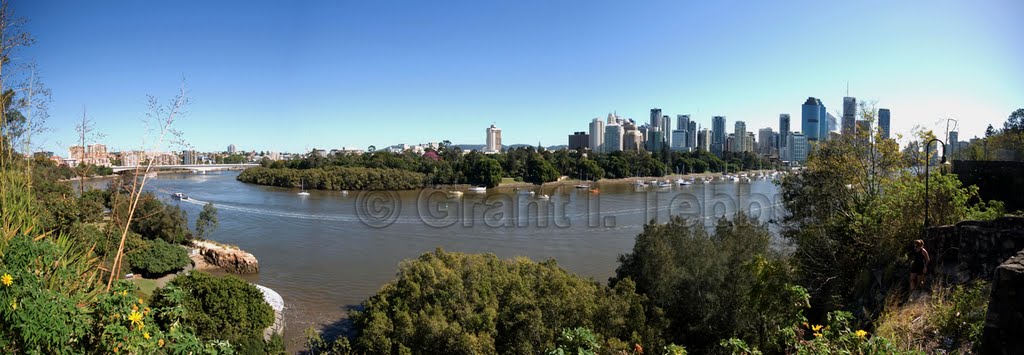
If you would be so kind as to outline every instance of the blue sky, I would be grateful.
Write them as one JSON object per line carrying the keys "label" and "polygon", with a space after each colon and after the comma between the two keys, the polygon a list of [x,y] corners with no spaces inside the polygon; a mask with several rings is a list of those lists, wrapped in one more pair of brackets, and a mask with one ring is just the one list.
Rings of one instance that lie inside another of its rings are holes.
{"label": "blue sky", "polygon": [[302,151],[312,148],[360,147],[448,140],[458,143],[484,143],[486,126],[495,123],[502,128],[504,143],[566,144],[566,136],[614,110],[623,116],[646,121],[651,107],[661,107],[667,115],[689,114],[706,127],[714,114],[746,122],[749,129],[778,126],[778,113],[791,113],[795,119],[808,95],[821,98],[831,113],[839,109],[849,81],[850,94],[892,110],[893,131],[905,132],[915,125],[934,127],[945,116],[959,120],[961,138],[982,135],[986,124],[1000,125],[1011,111],[1024,106],[1024,2],[1017,0],[969,1],[507,1],[64,1],[18,1],[14,10],[30,20],[28,28],[38,42],[20,55],[38,62],[44,82],[53,90],[48,133],[37,142],[61,155],[76,140],[73,126],[85,106],[111,149],[139,149],[147,96],[172,97],[184,74],[193,104],[176,126],[197,150],[222,150],[232,143],[245,150]]}

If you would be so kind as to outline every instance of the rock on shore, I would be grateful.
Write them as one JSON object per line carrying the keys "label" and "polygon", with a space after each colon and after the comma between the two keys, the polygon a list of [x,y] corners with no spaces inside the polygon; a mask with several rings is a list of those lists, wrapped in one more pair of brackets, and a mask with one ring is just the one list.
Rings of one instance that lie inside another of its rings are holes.
{"label": "rock on shore", "polygon": [[242,274],[255,273],[259,271],[258,262],[255,256],[236,247],[232,247],[209,241],[192,241],[192,246],[195,247],[208,263],[219,267],[231,273]]}

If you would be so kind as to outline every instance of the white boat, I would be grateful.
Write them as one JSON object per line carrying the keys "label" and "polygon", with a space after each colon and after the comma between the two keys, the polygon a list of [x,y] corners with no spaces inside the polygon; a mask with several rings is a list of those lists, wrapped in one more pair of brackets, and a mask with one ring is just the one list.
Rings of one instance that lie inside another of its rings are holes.
{"label": "white boat", "polygon": [[575,185],[575,188],[580,189],[585,189],[590,187],[590,185],[586,184],[579,184]]}
{"label": "white boat", "polygon": [[732,175],[733,176],[729,176],[729,180],[731,180],[733,182],[739,182],[739,180],[740,180],[738,176]]}
{"label": "white boat", "polygon": [[676,183],[681,186],[690,185],[694,182],[691,180],[685,180],[681,178],[676,180]]}
{"label": "white boat", "polygon": [[662,181],[657,183],[657,187],[662,188],[670,188],[672,185],[672,183],[668,181]]}
{"label": "white boat", "polygon": [[482,186],[473,186],[468,189],[468,191],[477,193],[481,193],[486,192],[487,188]]}
{"label": "white boat", "polygon": [[301,191],[297,193],[298,195],[303,196],[308,196],[310,193],[304,189],[304,181],[300,179],[300,181]]}
{"label": "white boat", "polygon": [[709,184],[711,182],[711,178],[706,178],[708,179],[702,179],[702,183],[705,184]]}
{"label": "white boat", "polygon": [[457,198],[462,197],[464,193],[461,191],[449,191],[447,194],[449,198]]}
{"label": "white boat", "polygon": [[176,192],[171,195],[173,199],[182,200],[188,200],[189,198],[188,196],[181,192]]}
{"label": "white boat", "polygon": [[648,185],[642,180],[636,180],[634,184],[634,186],[639,187],[645,187]]}
{"label": "white boat", "polygon": [[548,195],[544,194],[537,196],[537,199],[542,200],[548,200],[551,198]]}

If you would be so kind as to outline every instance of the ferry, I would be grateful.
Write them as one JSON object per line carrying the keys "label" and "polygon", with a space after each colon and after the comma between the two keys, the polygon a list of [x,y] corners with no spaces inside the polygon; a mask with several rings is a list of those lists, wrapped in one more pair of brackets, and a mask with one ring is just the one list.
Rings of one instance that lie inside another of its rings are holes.
{"label": "ferry", "polygon": [[171,195],[173,199],[182,200],[188,200],[189,198],[188,196],[183,193],[180,192],[176,192]]}

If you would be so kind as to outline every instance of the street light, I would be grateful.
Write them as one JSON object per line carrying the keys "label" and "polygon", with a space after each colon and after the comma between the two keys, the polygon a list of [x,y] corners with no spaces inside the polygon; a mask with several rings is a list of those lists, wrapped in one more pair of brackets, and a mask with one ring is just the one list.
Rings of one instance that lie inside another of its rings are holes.
{"label": "street light", "polygon": [[929,148],[932,143],[937,141],[943,144],[943,154],[941,159],[940,164],[944,164],[946,162],[945,153],[945,148],[946,144],[941,140],[937,138],[933,138],[926,143],[925,148],[925,175],[926,189],[925,194],[924,225],[925,233],[929,224],[929,176],[929,168],[930,162],[928,154],[929,154],[930,150]]}

